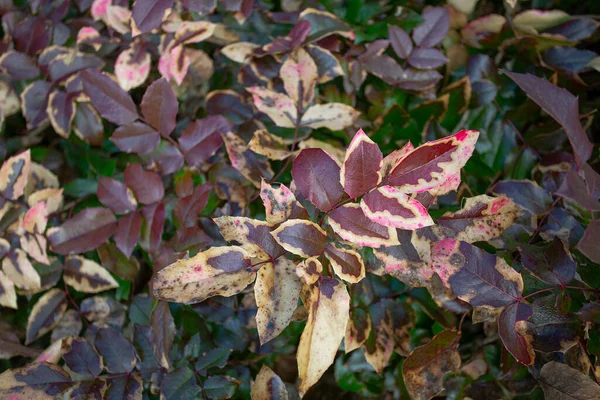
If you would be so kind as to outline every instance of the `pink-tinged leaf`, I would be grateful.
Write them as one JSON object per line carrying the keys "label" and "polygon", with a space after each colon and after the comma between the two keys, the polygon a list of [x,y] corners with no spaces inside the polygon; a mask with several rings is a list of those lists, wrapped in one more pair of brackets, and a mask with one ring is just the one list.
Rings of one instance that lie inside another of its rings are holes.
{"label": "pink-tinged leaf", "polygon": [[128,258],[130,258],[140,235],[140,231],[142,224],[142,216],[137,212],[133,212],[120,218],[117,223],[117,228],[114,236],[114,240],[117,248]]}
{"label": "pink-tinged leaf", "polygon": [[389,34],[390,42],[394,51],[399,58],[403,59],[407,59],[411,54],[413,50],[413,44],[411,39],[409,35],[401,28],[397,26],[392,25],[388,25],[388,30]]}
{"label": "pink-tinged leaf", "polygon": [[352,198],[356,198],[362,195],[374,187],[379,183],[380,179],[378,172],[382,164],[383,156],[378,146],[360,129],[356,134],[350,144],[346,152],[340,175],[341,183],[345,191]]}
{"label": "pink-tinged leaf", "polygon": [[60,227],[49,228],[47,236],[54,252],[62,255],[66,255],[72,253],[82,253],[93,250],[106,241],[112,236],[116,228],[116,219],[113,213],[109,209],[100,207],[92,207],[85,209],[72,218],[63,223]]}
{"label": "pink-tinged leaf", "polygon": [[136,153],[143,154],[148,153],[155,149],[160,144],[160,137],[159,133],[146,124],[139,122],[135,122],[128,125],[123,125],[116,129],[110,139],[120,150],[129,153]]}
{"label": "pink-tinged leaf", "polygon": [[85,70],[80,73],[83,83],[83,87],[86,94],[90,99],[92,104],[100,114],[104,118],[118,125],[125,125],[133,122],[138,118],[137,109],[131,97],[119,85],[106,75],[100,72],[93,70]]}
{"label": "pink-tinged leaf", "polygon": [[100,33],[93,27],[90,26],[86,27],[82,27],[78,32],[76,39],[76,44],[84,43],[89,44],[93,47],[95,51],[99,50],[101,46],[100,40]]}
{"label": "pink-tinged leaf", "polygon": [[161,247],[163,230],[166,218],[165,211],[165,204],[161,202],[148,205],[142,208],[142,214],[144,221],[141,234],[141,238],[139,242],[140,246],[147,252],[154,253]]}
{"label": "pink-tinged leaf", "polygon": [[179,200],[173,212],[180,226],[185,227],[192,227],[197,225],[198,221],[198,216],[200,213],[206,206],[208,202],[208,197],[212,189],[212,187],[208,184],[196,186],[192,195],[179,199]]}
{"label": "pink-tinged leaf", "polygon": [[329,243],[326,247],[324,254],[331,264],[337,276],[349,283],[358,283],[365,277],[366,269],[361,255],[357,251]]}
{"label": "pink-tinged leaf", "polygon": [[69,136],[73,120],[75,116],[75,104],[72,97],[66,93],[58,90],[54,90],[49,97],[47,109],[47,113],[51,124],[54,130],[60,135],[66,138]]}
{"label": "pink-tinged leaf", "polygon": [[519,250],[523,266],[544,282],[554,285],[565,286],[574,279],[576,271],[576,264],[567,248],[559,238],[554,238],[553,242],[536,245],[523,244],[519,246]]}
{"label": "pink-tinged leaf", "polygon": [[324,127],[334,131],[343,129],[352,126],[360,115],[360,112],[351,106],[341,103],[328,103],[324,104],[317,104],[310,107],[302,116],[300,123],[301,125],[315,129],[322,128]]}
{"label": "pink-tinged leaf", "polygon": [[178,102],[171,86],[167,80],[163,78],[153,82],[146,90],[141,103],[141,109],[147,123],[160,132],[163,137],[169,136],[176,126],[176,120],[178,109]]}
{"label": "pink-tinged leaf", "polygon": [[433,7],[425,10],[420,16],[425,20],[413,30],[413,39],[416,45],[420,47],[432,47],[441,42],[448,32],[450,25],[450,20],[448,10],[446,7]]}
{"label": "pink-tinged leaf", "polygon": [[410,353],[402,365],[402,373],[406,387],[412,400],[428,400],[440,394],[444,389],[444,375],[448,372],[457,372],[461,364],[461,359],[458,349],[461,336],[460,333],[452,330],[446,330],[436,335],[428,344],[418,347]]}
{"label": "pink-tinged leaf", "polygon": [[91,14],[94,20],[97,20],[101,18],[107,14],[107,9],[111,4],[111,0],[94,0],[91,6]]}
{"label": "pink-tinged leaf", "polygon": [[258,87],[251,87],[246,90],[252,94],[254,103],[258,110],[268,115],[275,124],[276,125],[282,127],[293,128],[297,121],[297,108],[292,99],[286,95]]}
{"label": "pink-tinged leaf", "polygon": [[423,69],[434,69],[442,66],[448,62],[447,58],[441,51],[437,49],[423,48],[419,48],[414,50],[408,59],[408,63],[416,68]]}
{"label": "pink-tinged leaf", "polygon": [[498,237],[519,218],[522,214],[520,207],[507,196],[492,197],[485,195],[481,195],[467,199],[460,211],[453,212],[447,212],[437,219],[437,223],[456,232],[455,239],[471,243],[482,241],[486,241]]}
{"label": "pink-tinged leaf", "polygon": [[323,252],[326,244],[327,234],[322,228],[313,222],[305,220],[291,219],[281,224],[278,228],[270,233],[280,245],[286,250],[292,253],[306,258],[321,255]]}
{"label": "pink-tinged leaf", "polygon": [[577,245],[577,249],[583,253],[587,257],[591,260],[596,263],[600,263],[600,247],[597,242],[598,238],[600,234],[600,220],[593,220],[586,229],[584,235],[580,240]]}
{"label": "pink-tinged leaf", "polygon": [[374,222],[383,225],[408,230],[413,230],[428,226],[435,224],[434,223],[427,210],[421,203],[396,189],[390,186],[383,186],[366,194],[361,200],[360,205],[365,215]]}
{"label": "pink-tinged leaf", "polygon": [[154,294],[157,298],[167,301],[189,304],[201,302],[208,298],[219,295],[228,297],[237,294],[248,286],[255,278],[255,272],[252,267],[251,259],[241,247],[235,246],[213,247],[190,258],[180,260],[159,271],[153,283]]}
{"label": "pink-tinged leaf", "polygon": [[388,185],[393,186],[405,193],[416,193],[433,189],[441,185],[450,177],[458,173],[471,156],[475,148],[475,144],[480,132],[463,130],[454,135],[434,141],[425,143],[412,151],[404,157],[400,161],[383,180]]}
{"label": "pink-tinged leaf", "polygon": [[375,248],[383,246],[391,246],[399,244],[395,228],[384,226],[374,222],[365,215],[359,204],[353,203],[349,203],[335,209],[329,213],[328,219],[328,223],[338,235],[344,239],[360,246],[367,246]]}
{"label": "pink-tinged leaf", "polygon": [[305,208],[296,200],[296,198],[289,188],[282,184],[277,188],[263,180],[261,186],[260,196],[265,207],[266,220],[270,224],[278,224],[290,219],[308,219],[309,215]]}
{"label": "pink-tinged leaf", "polygon": [[31,160],[30,151],[28,150],[15,156],[11,157],[3,163],[0,169],[0,194],[5,198],[11,200],[15,200],[22,196],[28,181],[31,167]]}
{"label": "pink-tinged leaf", "polygon": [[321,263],[317,257],[309,257],[297,265],[295,271],[298,277],[307,285],[312,285],[316,283],[322,275],[323,267]]}
{"label": "pink-tinged leaf", "polygon": [[151,58],[150,53],[136,48],[132,46],[120,53],[115,62],[115,75],[120,86],[123,90],[127,91],[140,86],[146,81],[149,75],[151,66]]}
{"label": "pink-tinged leaf", "polygon": [[173,6],[173,0],[136,0],[133,5],[132,12],[132,17],[137,27],[142,33],[149,32],[160,26],[166,11]]}
{"label": "pink-tinged leaf", "polygon": [[260,129],[256,131],[248,144],[248,148],[255,153],[262,155],[272,160],[283,160],[289,157],[293,154],[288,148],[288,146],[281,137],[271,134],[265,129]]}
{"label": "pink-tinged leaf", "polygon": [[137,203],[132,191],[127,186],[121,182],[107,177],[101,177],[98,181],[97,195],[100,202],[105,206],[111,209],[116,214],[126,214],[136,209]]}
{"label": "pink-tinged leaf", "polygon": [[322,149],[303,149],[293,162],[292,175],[297,188],[307,199],[321,210],[326,212],[330,210],[340,201],[344,194],[343,188],[340,182],[340,168],[336,162]]}
{"label": "pink-tinged leaf", "polygon": [[[461,173],[457,171],[457,173],[449,175],[447,179],[440,185],[424,193],[427,193],[434,197],[442,196],[449,193],[453,191],[457,191],[460,185],[461,181]],[[421,194],[425,192],[421,192],[417,194]]]}
{"label": "pink-tinged leaf", "polygon": [[245,142],[237,135],[231,132],[227,132],[221,135],[224,141],[232,166],[236,169],[254,185],[259,189],[263,178],[270,179],[274,174],[268,161],[264,158],[256,154],[249,150]]}
{"label": "pink-tinged leaf", "polygon": [[562,126],[570,142],[577,161],[578,166],[581,168],[590,157],[592,153],[593,146],[581,124],[579,118],[579,105],[578,98],[565,89],[556,86],[544,79],[528,74],[521,74],[505,71],[505,73],[523,89],[529,97]]}
{"label": "pink-tinged leaf", "polygon": [[546,213],[551,210],[552,202],[552,197],[551,193],[539,186],[536,182],[525,180],[505,180],[498,183],[493,187],[492,192],[497,193],[504,194],[510,198],[521,207],[537,215],[541,215]]}
{"label": "pink-tinged leaf", "polygon": [[262,259],[277,258],[286,253],[285,250],[277,243],[271,233],[273,227],[264,221],[243,217],[236,217],[225,216],[212,219],[217,225],[221,234],[226,241],[240,243],[250,256]]}
{"label": "pink-tinged leaf", "polygon": [[257,306],[256,323],[261,345],[263,345],[276,337],[288,326],[297,307],[301,288],[301,282],[295,272],[295,265],[292,261],[285,258],[279,258],[274,263],[268,263],[261,267],[257,274],[254,291]]}
{"label": "pink-tinged leaf", "polygon": [[22,228],[27,232],[32,233],[42,233],[45,231],[48,219],[48,212],[46,203],[44,201],[40,201],[28,210],[23,217],[21,224]]}
{"label": "pink-tinged leaf", "polygon": [[228,132],[231,128],[231,123],[221,115],[217,115],[194,121],[184,130],[181,136],[178,140],[180,144],[181,149],[184,153],[186,161],[190,166],[197,166],[206,161],[220,148],[223,142],[220,134]]}
{"label": "pink-tinged leaf", "polygon": [[399,149],[394,151],[383,158],[381,167],[379,173],[381,177],[387,176],[395,166],[399,164],[400,160],[404,158],[409,153],[415,149],[411,142],[407,142],[403,147]]}
{"label": "pink-tinged leaf", "polygon": [[438,242],[433,246],[431,254],[433,268],[442,280],[445,286],[450,287],[455,294],[462,300],[467,302],[474,306],[485,306],[493,308],[499,308],[513,303],[521,298],[523,287],[523,280],[520,274],[510,267],[505,260],[488,253],[470,244],[452,239],[445,239]]}
{"label": "pink-tinged leaf", "polygon": [[188,69],[191,63],[191,59],[188,54],[187,54],[183,45],[172,46],[173,41],[163,52],[160,57],[158,65],[158,69],[162,76],[168,80],[174,79],[177,84],[181,85],[188,71]]}
{"label": "pink-tinged leaf", "polygon": [[299,47],[292,53],[288,57],[281,67],[280,72],[280,76],[283,82],[285,90],[290,97],[294,100],[300,109],[305,109],[311,103],[314,98],[314,91],[318,76],[317,66],[311,56],[303,48]]}
{"label": "pink-tinged leaf", "polygon": [[498,333],[504,345],[517,361],[526,365],[532,365],[535,359],[535,353],[533,347],[533,342],[534,338],[531,331],[529,330],[526,322],[533,314],[532,308],[528,304],[520,302],[515,302],[504,309],[498,319]]}
{"label": "pink-tinged leaf", "polygon": [[143,204],[151,204],[160,201],[164,196],[164,187],[160,176],[155,172],[144,170],[140,164],[134,163],[129,163],[125,169],[124,174],[124,180],[126,185],[131,188],[139,202]]}
{"label": "pink-tinged leaf", "polygon": [[20,236],[19,241],[22,249],[34,260],[42,264],[47,265],[51,264],[48,258],[47,251],[47,242],[46,237],[40,234],[33,234],[25,233]]}

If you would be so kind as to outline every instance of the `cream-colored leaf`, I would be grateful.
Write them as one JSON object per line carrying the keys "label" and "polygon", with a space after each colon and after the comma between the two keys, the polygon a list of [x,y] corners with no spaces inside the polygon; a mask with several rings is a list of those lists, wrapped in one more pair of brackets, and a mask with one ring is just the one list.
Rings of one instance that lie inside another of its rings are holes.
{"label": "cream-colored leaf", "polygon": [[297,119],[297,108],[292,99],[286,95],[275,92],[271,90],[258,87],[251,87],[246,90],[252,94],[254,103],[258,110],[268,115],[277,126],[290,128],[294,127]]}
{"label": "cream-colored leaf", "polygon": [[68,256],[65,262],[63,278],[68,285],[81,292],[88,293],[97,293],[115,288],[119,286],[117,281],[113,278],[109,271],[94,261],[86,259],[80,256]]}
{"label": "cream-colored leaf", "polygon": [[30,291],[33,291],[41,288],[41,279],[37,271],[33,267],[26,254],[22,249],[15,249],[4,257],[2,264],[3,271],[6,275],[18,288]]}
{"label": "cream-colored leaf", "polygon": [[13,282],[4,274],[4,272],[0,271],[0,306],[12,308],[17,310],[17,299],[15,290]]}
{"label": "cream-colored leaf", "polygon": [[288,400],[288,395],[287,390],[284,383],[279,376],[272,371],[268,366],[263,365],[251,387],[251,400]]}
{"label": "cream-colored leaf", "polygon": [[315,129],[325,127],[331,130],[340,130],[353,125],[360,114],[360,112],[348,105],[340,103],[329,103],[325,104],[312,105],[303,115],[301,119],[301,125]]}
{"label": "cream-colored leaf", "polygon": [[317,67],[313,59],[304,49],[300,47],[290,54],[281,67],[280,71],[280,75],[287,93],[296,103],[301,109],[305,109],[310,104],[314,98],[314,91],[318,77]]}
{"label": "cream-colored leaf", "polygon": [[239,63],[247,63],[248,59],[251,58],[255,50],[261,46],[257,44],[249,42],[238,42],[226,46],[221,49],[221,53],[233,61]]}

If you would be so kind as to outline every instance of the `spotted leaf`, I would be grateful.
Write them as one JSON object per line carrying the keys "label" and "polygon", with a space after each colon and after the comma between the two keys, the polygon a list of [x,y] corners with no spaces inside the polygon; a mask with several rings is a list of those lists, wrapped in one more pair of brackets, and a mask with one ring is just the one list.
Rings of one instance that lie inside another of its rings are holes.
{"label": "spotted leaf", "polygon": [[276,188],[262,179],[260,196],[264,204],[267,222],[271,224],[278,224],[289,219],[308,219],[308,213],[304,207],[297,201],[295,196],[288,187],[281,184]]}
{"label": "spotted leaf", "polygon": [[360,206],[366,216],[372,221],[385,226],[408,230],[412,230],[428,226],[435,224],[434,223],[427,210],[420,202],[399,191],[399,190],[391,186],[383,186],[365,195],[361,201]]}
{"label": "spotted leaf", "polygon": [[357,283],[365,277],[366,272],[362,257],[357,251],[351,249],[347,249],[341,246],[332,244],[331,243],[326,246],[324,254],[331,264],[336,274],[345,281],[351,283]]}
{"label": "spotted leaf", "polygon": [[300,382],[298,391],[301,397],[317,382],[333,362],[342,340],[344,338],[349,317],[350,298],[345,285],[335,278],[325,277],[320,282],[320,286],[312,286],[308,288],[308,293],[304,300],[305,306],[309,311],[307,322],[300,339],[297,352],[298,370]]}
{"label": "spotted leaf", "polygon": [[68,256],[64,265],[64,272],[63,277],[66,283],[78,291],[86,293],[97,293],[119,287],[118,283],[105,268],[93,261],[84,258],[80,256]]}
{"label": "spotted leaf", "polygon": [[367,246],[375,248],[383,246],[390,246],[399,244],[396,229],[391,227],[384,226],[374,222],[365,215],[359,204],[353,203],[349,203],[335,209],[328,215],[328,223],[338,235],[344,239],[360,246]]}
{"label": "spotted leaf", "polygon": [[284,400],[288,400],[288,395],[285,383],[283,382],[281,378],[270,369],[267,365],[263,365],[252,384],[251,391],[251,398],[254,400],[271,400],[275,399]]}
{"label": "spotted leaf", "polygon": [[438,242],[433,246],[431,254],[433,268],[440,277],[445,285],[450,288],[460,299],[469,303],[474,306],[486,306],[492,308],[497,308],[509,305],[520,299],[523,289],[523,280],[520,274],[510,267],[505,260],[488,253],[470,244],[453,239],[445,239]]}
{"label": "spotted leaf", "polygon": [[258,308],[256,316],[256,323],[261,344],[264,344],[276,337],[288,326],[297,307],[301,286],[301,282],[295,272],[295,266],[293,262],[285,258],[279,258],[274,263],[268,263],[262,266],[258,272],[254,288],[256,303]]}
{"label": "spotted leaf", "polygon": [[280,71],[280,75],[287,93],[294,101],[300,109],[305,109],[312,101],[314,97],[314,91],[318,76],[317,66],[308,52],[300,47],[290,54],[281,67]]}
{"label": "spotted leaf", "polygon": [[245,142],[238,136],[231,132],[227,132],[222,135],[232,166],[236,169],[253,184],[258,188],[260,187],[262,178],[269,179],[274,175],[269,162],[261,156],[255,154],[249,150]]}
{"label": "spotted leaf", "polygon": [[321,263],[317,257],[310,257],[300,262],[296,267],[296,273],[306,285],[313,285],[322,275],[323,267]]}
{"label": "spotted leaf", "polygon": [[341,183],[345,191],[352,198],[356,198],[362,195],[374,187],[379,183],[380,179],[378,172],[382,164],[383,156],[378,146],[360,129],[356,134],[350,144],[346,152],[340,175]]}
{"label": "spotted leaf", "polygon": [[260,129],[256,131],[248,144],[248,148],[254,152],[273,160],[283,160],[292,155],[282,138],[279,137],[270,133],[265,129]]}
{"label": "spotted leaf", "polygon": [[228,297],[238,293],[250,284],[254,280],[255,275],[250,258],[244,249],[238,246],[230,246],[226,247],[214,247],[202,252],[191,258],[179,260],[158,272],[153,284],[154,294],[157,298],[167,301],[190,304],[200,302],[210,297],[219,295]]}
{"label": "spotted leaf", "polygon": [[511,353],[516,360],[525,365],[530,365],[534,362],[535,354],[533,347],[533,335],[527,325],[527,321],[533,314],[532,308],[528,304],[521,302],[516,302],[504,308],[498,319],[498,333],[507,350]]}
{"label": "spotted leaf", "polygon": [[30,151],[28,150],[10,158],[3,163],[0,169],[0,194],[4,197],[11,200],[15,200],[22,196],[30,174],[31,162]]}
{"label": "spotted leaf", "polygon": [[231,242],[237,242],[253,257],[257,257],[262,259],[277,258],[285,253],[284,248],[279,245],[271,234],[272,226],[263,221],[244,217],[236,217],[224,216],[212,219],[217,225],[221,234],[226,241]]}
{"label": "spotted leaf", "polygon": [[116,219],[114,215],[110,210],[100,207],[91,207],[85,209],[72,218],[63,223],[60,227],[56,227],[48,229],[48,238],[51,244],[53,251],[64,256],[70,253],[81,253],[95,249],[101,244],[107,241],[115,231],[116,225]]}
{"label": "spotted leaf", "polygon": [[375,339],[367,341],[364,346],[365,359],[375,370],[378,373],[382,373],[383,369],[386,367],[395,347],[395,337],[391,311],[389,302],[385,301],[380,301],[369,306],[369,315],[371,322],[371,332],[370,336]]}
{"label": "spotted leaf", "polygon": [[293,128],[297,121],[297,108],[292,99],[286,95],[258,87],[253,87],[246,89],[252,94],[254,103],[258,110],[268,115],[275,124],[276,125],[282,127]]}
{"label": "spotted leaf", "polygon": [[38,299],[30,312],[28,319],[25,345],[29,344],[36,340],[54,328],[60,321],[67,307],[67,299],[64,290],[58,289],[51,289]]}
{"label": "spotted leaf", "polygon": [[360,115],[360,112],[348,105],[340,103],[329,103],[325,104],[317,104],[310,107],[302,116],[300,123],[303,126],[315,129],[322,128],[324,127],[334,131],[343,129],[352,126]]}
{"label": "spotted leaf", "polygon": [[280,245],[286,250],[294,254],[304,257],[318,256],[322,254],[326,245],[327,234],[323,229],[313,222],[305,220],[291,219],[281,224],[278,228],[270,233]]}

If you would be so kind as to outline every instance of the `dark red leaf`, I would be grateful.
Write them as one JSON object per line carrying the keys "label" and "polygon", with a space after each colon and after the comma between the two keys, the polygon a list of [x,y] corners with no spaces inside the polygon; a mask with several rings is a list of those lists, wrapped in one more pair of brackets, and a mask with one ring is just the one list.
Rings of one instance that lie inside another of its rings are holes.
{"label": "dark red leaf", "polygon": [[74,128],[75,132],[81,139],[90,144],[97,146],[101,145],[104,139],[104,127],[100,117],[90,104],[86,102],[87,103],[77,103],[74,122]]}
{"label": "dark red leaf", "polygon": [[366,272],[362,257],[356,251],[343,248],[330,243],[325,247],[325,255],[332,265],[334,270],[339,277],[350,283],[357,283],[363,279]]}
{"label": "dark red leaf", "polygon": [[362,195],[377,185],[380,179],[378,172],[381,166],[383,156],[378,146],[360,129],[356,134],[348,147],[341,170],[341,182],[345,191],[352,198],[356,198]]}
{"label": "dark red leaf", "polygon": [[[175,127],[178,108],[178,101],[169,82],[164,77],[154,82],[147,88],[142,100],[141,109],[147,123],[160,132],[163,137],[169,136]],[[158,2],[152,1],[146,1],[146,3],[166,3],[170,0],[163,0]],[[137,0],[135,4],[138,4],[141,0]]]}
{"label": "dark red leaf", "polygon": [[159,249],[162,243],[162,234],[166,218],[165,213],[165,206],[163,202],[149,205],[142,208],[142,215],[144,219],[144,223],[140,245],[146,252],[154,252]]}
{"label": "dark red leaf", "polygon": [[392,25],[388,25],[389,39],[393,49],[398,57],[402,59],[407,59],[411,54],[413,50],[413,44],[411,39],[409,35],[401,28],[397,26]]}
{"label": "dark red leaf", "polygon": [[65,54],[61,54],[52,59],[48,66],[48,72],[52,81],[55,82],[59,82],[64,81],[71,76],[76,73],[83,70],[92,68],[95,69],[101,69],[105,63],[101,59],[94,55],[88,54],[77,54],[75,57],[69,52]]}
{"label": "dark red leaf", "polygon": [[102,117],[114,123],[121,125],[129,124],[133,122],[138,118],[137,109],[130,95],[126,92],[114,81],[106,75],[95,70],[86,70],[81,72],[81,76],[83,80],[83,85],[85,93],[89,96],[92,104],[98,111]]}
{"label": "dark red leaf", "polygon": [[140,231],[142,224],[142,218],[138,212],[133,212],[120,218],[117,223],[117,228],[114,236],[114,240],[117,247],[127,258],[131,257],[133,251],[140,235]]}
{"label": "dark red leaf", "polygon": [[231,129],[231,123],[221,115],[217,115],[194,121],[184,130],[180,138],[178,139],[187,163],[191,166],[197,166],[204,162],[220,148],[223,142],[222,138],[220,134],[225,133]]}
{"label": "dark red leaf", "polygon": [[526,304],[521,302],[517,302],[510,305],[503,310],[498,319],[498,333],[508,351],[512,354],[515,359],[521,363],[526,365],[530,365],[534,362],[535,354],[532,346],[533,338],[530,332],[527,332],[527,324],[525,321],[530,318],[533,313],[532,308]]}
{"label": "dark red leaf", "polygon": [[113,213],[109,209],[100,207],[91,207],[85,209],[72,218],[63,223],[60,227],[52,228],[48,230],[48,238],[54,252],[62,255],[66,255],[72,253],[83,253],[94,249],[109,239],[115,231],[116,225],[116,219]]}
{"label": "dark red leaf", "polygon": [[421,16],[424,20],[421,24],[414,29],[412,34],[415,44],[421,47],[432,47],[441,42],[448,32],[450,24],[450,20],[448,10],[446,7],[433,7],[425,10]]}
{"label": "dark red leaf", "polygon": [[565,285],[572,281],[575,275],[576,269],[576,264],[563,243],[560,239],[555,238],[552,242],[540,245],[532,245],[524,244],[519,247],[519,250],[524,267],[545,282],[554,285]]}
{"label": "dark red leaf", "polygon": [[132,17],[138,29],[143,33],[148,32],[160,26],[161,23],[166,10],[173,6],[173,0],[136,0],[133,5],[132,12]]}
{"label": "dark red leaf", "polygon": [[598,239],[600,236],[600,220],[593,220],[586,229],[583,236],[577,245],[577,249],[583,253],[587,257],[594,262],[600,264],[600,247],[598,244]]}
{"label": "dark red leaf", "polygon": [[110,139],[122,151],[130,153],[135,153],[144,154],[152,151],[160,144],[160,137],[159,133],[146,124],[139,122],[135,122],[128,125],[123,125],[116,129]]}
{"label": "dark red leaf", "polygon": [[152,151],[140,156],[145,165],[158,166],[162,175],[167,175],[172,174],[182,169],[184,164],[184,157],[177,145],[167,141],[161,141],[158,147]]}
{"label": "dark red leaf", "polygon": [[196,226],[198,222],[198,215],[206,206],[208,201],[208,197],[212,189],[212,187],[208,184],[196,186],[192,195],[180,199],[177,204],[174,210],[174,214],[180,226],[185,228]]}
{"label": "dark red leaf", "polygon": [[133,191],[138,201],[143,204],[150,204],[160,201],[164,196],[164,187],[160,176],[155,172],[144,170],[140,164],[134,163],[129,163],[124,172],[124,178],[125,182]]}
{"label": "dark red leaf", "polygon": [[281,224],[278,228],[270,233],[280,245],[289,252],[305,257],[318,256],[322,254],[325,247],[327,236],[325,231],[313,222],[304,220],[292,219]]}
{"label": "dark red leaf", "polygon": [[13,34],[15,46],[16,50],[26,53],[33,56],[40,52],[50,44],[52,28],[52,22],[41,16],[32,16],[21,21],[15,28]]}
{"label": "dark red leaf", "polygon": [[137,204],[132,192],[128,190],[127,186],[121,182],[107,177],[101,177],[98,181],[97,195],[100,202],[105,206],[111,209],[116,214],[125,214],[136,209]]}
{"label": "dark red leaf", "polygon": [[434,69],[440,67],[445,64],[448,60],[444,54],[440,50],[427,48],[419,48],[414,50],[408,59],[409,64],[416,68],[423,69]]}

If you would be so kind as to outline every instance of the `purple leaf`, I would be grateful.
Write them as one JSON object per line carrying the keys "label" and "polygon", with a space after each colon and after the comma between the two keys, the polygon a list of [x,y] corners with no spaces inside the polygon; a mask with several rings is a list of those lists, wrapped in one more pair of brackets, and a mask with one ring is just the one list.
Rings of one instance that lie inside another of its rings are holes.
{"label": "purple leaf", "polygon": [[135,122],[131,124],[121,126],[115,130],[110,139],[120,150],[129,153],[134,153],[143,154],[148,153],[155,149],[160,144],[160,137],[159,133],[147,125],[141,122]]}
{"label": "purple leaf", "polygon": [[143,33],[148,32],[160,26],[164,15],[165,11],[173,6],[173,0],[136,0],[133,5],[132,16],[138,29]]}
{"label": "purple leaf", "polygon": [[133,191],[138,201],[143,204],[151,204],[160,201],[164,196],[164,187],[160,176],[154,172],[144,170],[140,164],[134,163],[129,163],[124,172],[124,181]]}
{"label": "purple leaf", "polygon": [[421,47],[432,47],[440,43],[447,33],[450,25],[448,9],[444,7],[433,7],[425,10],[421,16],[424,20],[420,25],[415,28],[412,35],[415,44]]}
{"label": "purple leaf", "polygon": [[589,191],[588,187],[582,177],[576,172],[574,168],[571,168],[567,173],[560,186],[555,194],[567,199],[574,201],[586,209],[595,211],[600,210],[600,202],[597,201]]}
{"label": "purple leaf", "polygon": [[71,130],[71,124],[75,115],[75,104],[72,97],[66,93],[55,89],[49,96],[48,106],[47,110],[50,121],[55,131],[63,137],[68,138]]}
{"label": "purple leaf", "polygon": [[397,26],[392,25],[388,25],[389,39],[393,49],[399,58],[403,59],[407,59],[411,54],[413,50],[413,44],[411,39],[409,35],[401,28]]}
{"label": "purple leaf", "polygon": [[270,233],[280,245],[286,250],[292,253],[306,258],[321,255],[325,248],[327,237],[326,232],[316,224],[310,221],[296,219],[292,219],[281,224],[278,228]]}
{"label": "purple leaf", "polygon": [[80,73],[83,81],[84,92],[89,96],[92,104],[98,111],[102,117],[116,124],[123,125],[132,123],[138,118],[137,109],[130,95],[126,92],[114,81],[106,75],[100,72],[93,70],[86,70]]}
{"label": "purple leaf", "polygon": [[552,205],[552,195],[546,190],[542,188],[536,183],[532,181],[522,180],[507,180],[500,182],[493,187],[492,192],[499,194],[504,194],[511,198],[516,203],[523,208],[537,215],[541,215],[544,214],[550,210]]}
{"label": "purple leaf", "polygon": [[383,156],[378,146],[360,129],[356,134],[348,147],[341,170],[341,183],[345,191],[352,198],[356,198],[362,195],[374,187],[379,183],[380,177],[378,173],[382,162]]}
{"label": "purple leaf", "polygon": [[594,262],[600,264],[600,247],[598,244],[598,239],[600,236],[600,220],[595,220],[590,223],[585,232],[583,236],[577,245],[577,249],[583,253],[587,257]]}
{"label": "purple leaf", "polygon": [[[171,86],[165,78],[161,78],[153,83],[147,88],[142,100],[141,109],[147,123],[160,132],[163,137],[169,136],[175,127],[178,108],[178,102]],[[136,4],[141,1],[137,0]]]}
{"label": "purple leaf", "polygon": [[36,128],[48,119],[47,112],[47,106],[50,93],[52,89],[52,84],[46,81],[39,80],[32,83],[25,88],[21,95],[22,102],[21,106],[23,111],[24,116],[27,121],[27,128],[30,129]]}
{"label": "purple leaf", "polygon": [[13,51],[9,51],[0,58],[0,67],[5,70],[8,75],[13,79],[18,80],[31,80],[36,78],[39,76],[40,72],[36,64],[31,57],[26,54]]}
{"label": "purple leaf", "polygon": [[113,213],[109,209],[101,207],[92,207],[85,209],[72,218],[63,223],[60,227],[52,228],[48,230],[48,238],[51,244],[53,251],[64,256],[71,253],[82,253],[93,250],[109,239],[115,231],[116,225],[116,219]]}
{"label": "purple leaf", "polygon": [[525,365],[530,365],[534,362],[535,354],[532,346],[533,338],[531,333],[527,332],[527,326],[525,321],[531,317],[533,313],[532,308],[527,304],[520,302],[515,302],[504,309],[498,319],[498,333],[507,350],[511,353],[516,360]]}
{"label": "purple leaf", "polygon": [[200,185],[195,188],[193,194],[180,199],[177,204],[173,212],[178,221],[179,225],[183,227],[192,227],[197,225],[198,221],[198,216],[202,210],[206,207],[208,201],[208,197],[212,189],[212,188],[208,183],[203,185]]}
{"label": "purple leaf", "polygon": [[120,218],[117,223],[117,228],[114,237],[115,243],[118,249],[128,258],[130,258],[140,235],[140,231],[142,224],[142,216],[137,212],[133,212]]}
{"label": "purple leaf", "polygon": [[590,50],[583,50],[571,47],[553,47],[542,54],[544,62],[555,69],[561,70],[570,75],[574,76],[586,69],[591,69],[588,65],[592,59],[598,57],[598,54]]}
{"label": "purple leaf", "polygon": [[172,174],[182,169],[184,164],[184,158],[177,145],[167,141],[161,141],[158,147],[149,153],[140,156],[145,165],[157,165],[162,175],[167,175]]}
{"label": "purple leaf", "polygon": [[104,127],[100,117],[95,109],[87,102],[85,103],[76,103],[76,109],[74,123],[74,130],[77,135],[78,136],[87,143],[97,146],[101,145],[104,139]]}
{"label": "purple leaf", "polygon": [[564,36],[570,41],[578,41],[586,39],[592,36],[600,24],[591,18],[574,18],[569,21],[545,30],[544,33],[556,34]]}
{"label": "purple leaf", "polygon": [[436,49],[426,48],[416,48],[412,53],[408,59],[409,64],[416,68],[423,69],[434,69],[439,67],[445,64],[448,60],[444,54],[440,50]]}
{"label": "purple leaf", "polygon": [[187,163],[191,166],[197,166],[204,162],[220,148],[223,142],[222,138],[220,134],[225,133],[231,129],[231,123],[221,115],[216,115],[194,121],[184,130],[179,140],[180,146],[184,154]]}
{"label": "purple leaf", "polygon": [[113,179],[105,177],[101,177],[98,181],[97,195],[100,202],[105,206],[111,209],[116,214],[126,214],[136,209],[137,203],[131,191],[123,183]]}
{"label": "purple leaf", "polygon": [[519,250],[524,267],[530,271],[541,280],[552,285],[565,285],[572,281],[575,275],[576,269],[576,264],[563,243],[560,239],[556,238],[552,242],[539,245],[530,245],[524,244],[519,247]]}

